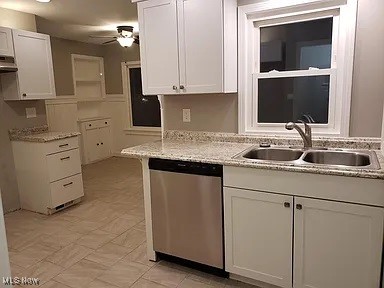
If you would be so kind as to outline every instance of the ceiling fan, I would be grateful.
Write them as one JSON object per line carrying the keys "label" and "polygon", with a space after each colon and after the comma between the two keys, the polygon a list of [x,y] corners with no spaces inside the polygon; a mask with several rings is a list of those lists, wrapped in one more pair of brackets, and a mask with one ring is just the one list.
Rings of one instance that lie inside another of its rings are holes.
{"label": "ceiling fan", "polygon": [[132,31],[134,30],[133,26],[117,26],[117,29],[118,35],[114,35],[108,36],[110,35],[102,36],[88,36],[91,38],[114,38],[113,40],[109,40],[101,44],[110,44],[116,42],[117,42],[123,47],[128,48],[126,47],[131,47],[134,43],[138,45],[139,45],[139,37]]}

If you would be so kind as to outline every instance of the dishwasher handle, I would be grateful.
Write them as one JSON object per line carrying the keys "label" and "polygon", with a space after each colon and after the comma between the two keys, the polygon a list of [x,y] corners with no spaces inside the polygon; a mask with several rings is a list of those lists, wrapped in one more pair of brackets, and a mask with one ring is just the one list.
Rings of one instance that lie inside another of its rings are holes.
{"label": "dishwasher handle", "polygon": [[149,161],[149,170],[165,171],[179,173],[201,175],[206,176],[223,177],[223,169],[222,165],[215,164],[211,164],[195,162],[184,161],[163,159],[151,158]]}

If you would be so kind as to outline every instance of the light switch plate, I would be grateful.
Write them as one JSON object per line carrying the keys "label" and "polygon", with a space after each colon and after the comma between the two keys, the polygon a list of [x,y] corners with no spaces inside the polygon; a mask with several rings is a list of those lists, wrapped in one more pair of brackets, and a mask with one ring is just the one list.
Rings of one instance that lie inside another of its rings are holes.
{"label": "light switch plate", "polygon": [[191,114],[190,109],[183,109],[183,122],[191,122]]}
{"label": "light switch plate", "polygon": [[37,117],[36,112],[36,108],[34,107],[29,107],[31,108],[26,108],[26,117],[29,118],[33,118]]}

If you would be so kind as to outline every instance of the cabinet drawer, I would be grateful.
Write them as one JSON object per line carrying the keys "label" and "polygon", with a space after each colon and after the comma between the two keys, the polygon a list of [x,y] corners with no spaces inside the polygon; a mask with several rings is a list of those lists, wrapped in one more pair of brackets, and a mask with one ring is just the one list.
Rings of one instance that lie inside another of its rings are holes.
{"label": "cabinet drawer", "polygon": [[47,156],[47,160],[48,168],[49,172],[50,182],[52,182],[71,176],[76,174],[81,173],[81,166],[79,148]]}
{"label": "cabinet drawer", "polygon": [[105,119],[101,120],[97,120],[86,122],[85,123],[85,129],[88,130],[99,128],[108,127],[110,124],[110,119]]}
{"label": "cabinet drawer", "polygon": [[46,147],[45,150],[47,155],[69,150],[74,149],[79,147],[79,143],[77,135],[76,137],[73,137],[59,140],[45,143]]}
{"label": "cabinet drawer", "polygon": [[48,208],[54,208],[58,206],[68,202],[84,196],[82,174],[77,174],[77,175],[70,177],[54,182],[50,184],[51,190],[51,207]]}

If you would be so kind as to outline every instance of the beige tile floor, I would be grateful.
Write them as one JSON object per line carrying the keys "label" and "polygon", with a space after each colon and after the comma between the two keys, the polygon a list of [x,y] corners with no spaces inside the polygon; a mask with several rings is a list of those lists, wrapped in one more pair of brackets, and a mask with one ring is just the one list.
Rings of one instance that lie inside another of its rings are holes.
{"label": "beige tile floor", "polygon": [[83,167],[85,198],[82,203],[51,216],[46,216],[26,211],[18,211],[5,215],[6,227],[12,273],[14,277],[36,277],[40,279],[42,288],[80,288],[84,287],[103,288],[129,287],[138,288],[176,288],[243,287],[250,286],[238,282],[221,278],[163,261],[156,263],[146,260],[145,251],[146,247],[141,167],[138,160],[119,158],[112,158],[107,160]]}

